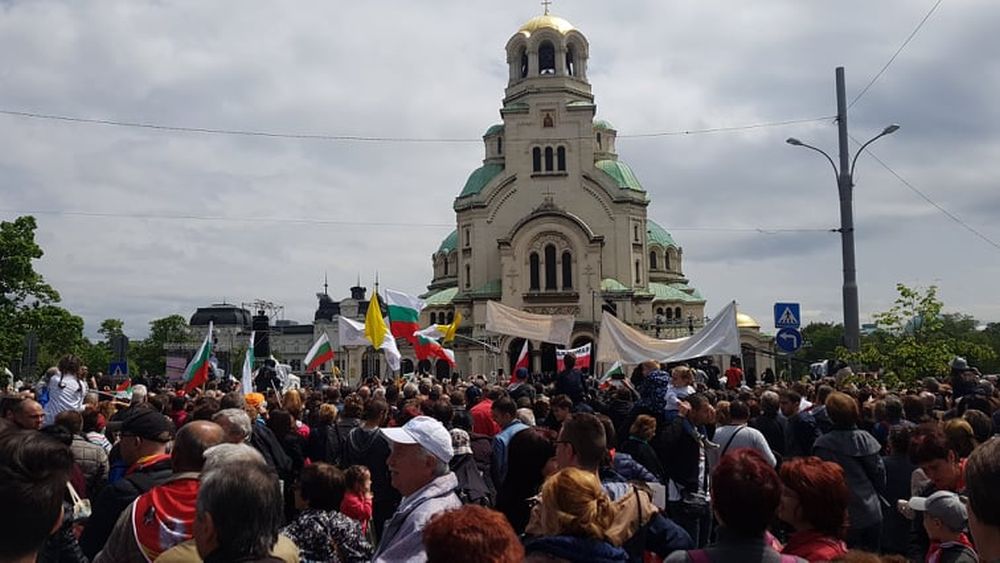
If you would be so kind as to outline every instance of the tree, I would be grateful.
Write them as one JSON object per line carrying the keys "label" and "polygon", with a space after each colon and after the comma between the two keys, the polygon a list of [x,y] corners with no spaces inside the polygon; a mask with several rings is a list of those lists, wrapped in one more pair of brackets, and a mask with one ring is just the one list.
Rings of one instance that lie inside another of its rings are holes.
{"label": "tree", "polygon": [[166,370],[165,344],[186,342],[189,338],[189,333],[187,321],[183,316],[176,314],[150,321],[150,332],[148,337],[134,346],[134,352],[133,356],[138,368],[143,371],[147,371],[153,374],[164,374]]}
{"label": "tree", "polygon": [[109,346],[113,338],[124,335],[124,320],[109,318],[102,321],[98,333],[104,337],[104,340]]}
{"label": "tree", "polygon": [[893,306],[887,311],[873,315],[877,330],[863,340],[859,352],[852,354],[841,348],[837,352],[852,363],[871,369],[882,369],[890,381],[896,379],[909,384],[923,376],[941,376],[947,374],[949,361],[958,354],[981,362],[995,357],[994,351],[977,340],[974,319],[963,315],[942,314],[943,304],[937,296],[937,286],[931,286],[923,291],[897,283],[898,296]]}
{"label": "tree", "polygon": [[801,329],[803,341],[809,343],[795,354],[795,358],[801,361],[802,370],[807,371],[809,364],[829,359],[834,359],[838,357],[837,352],[838,347],[842,346],[844,330],[842,324],[824,323],[813,322]]}

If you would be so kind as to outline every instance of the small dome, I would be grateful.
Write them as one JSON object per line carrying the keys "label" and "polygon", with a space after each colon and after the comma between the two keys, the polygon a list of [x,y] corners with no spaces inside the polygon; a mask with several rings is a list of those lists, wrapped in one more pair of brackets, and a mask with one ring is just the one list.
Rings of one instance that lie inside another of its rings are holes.
{"label": "small dome", "polygon": [[664,228],[654,221],[647,219],[647,244],[657,244],[666,247],[678,247],[669,232],[664,229]]}
{"label": "small dome", "polygon": [[503,132],[504,130],[504,124],[494,124],[486,130],[483,136],[486,137]]}
{"label": "small dome", "polygon": [[458,238],[458,234],[457,229],[451,232],[442,242],[439,247],[438,253],[448,253],[453,250],[457,247]]}
{"label": "small dome", "polygon": [[529,35],[534,32],[544,28],[553,29],[564,35],[569,32],[575,29],[573,25],[565,19],[549,14],[545,14],[532,18],[522,25],[518,32],[525,32]]}
{"label": "small dome", "polygon": [[743,313],[737,313],[736,317],[737,321],[737,327],[740,328],[761,329],[760,325],[754,318],[747,314]]}
{"label": "small dome", "polygon": [[596,130],[605,130],[616,131],[616,128],[609,122],[605,120],[595,120],[593,123],[593,128]]}

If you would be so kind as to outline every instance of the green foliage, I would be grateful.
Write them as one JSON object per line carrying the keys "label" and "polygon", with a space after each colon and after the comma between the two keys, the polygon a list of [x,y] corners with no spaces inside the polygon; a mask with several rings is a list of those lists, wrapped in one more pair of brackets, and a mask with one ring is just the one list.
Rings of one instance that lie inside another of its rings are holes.
{"label": "green foliage", "polygon": [[931,286],[924,291],[897,283],[898,296],[893,307],[887,311],[872,315],[878,330],[863,339],[859,352],[852,354],[841,348],[838,353],[850,362],[868,369],[879,369],[903,383],[910,383],[924,376],[941,376],[948,373],[948,365],[953,356],[960,355],[974,362],[983,362],[997,357],[995,351],[981,341],[975,320],[968,316],[955,314],[942,314],[943,304],[937,296],[937,286]]}
{"label": "green foliage", "polygon": [[183,316],[176,314],[150,321],[150,334],[145,340],[133,344],[130,362],[134,361],[139,371],[147,371],[151,374],[164,374],[166,370],[166,355],[164,345],[171,343],[186,342],[189,338],[189,333],[187,321]]}

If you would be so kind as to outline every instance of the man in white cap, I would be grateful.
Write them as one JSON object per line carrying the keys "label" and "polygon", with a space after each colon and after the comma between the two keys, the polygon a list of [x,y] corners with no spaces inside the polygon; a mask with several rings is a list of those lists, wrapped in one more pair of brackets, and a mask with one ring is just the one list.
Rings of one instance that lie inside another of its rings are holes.
{"label": "man in white cap", "polygon": [[422,562],[426,560],[422,539],[423,528],[434,515],[444,511],[459,508],[462,504],[455,492],[459,481],[449,467],[453,452],[451,436],[447,429],[437,420],[426,416],[417,416],[400,428],[384,428],[380,430],[391,444],[391,452],[387,460],[392,486],[400,492],[403,497],[395,513],[385,525],[384,532],[373,559],[376,562]]}

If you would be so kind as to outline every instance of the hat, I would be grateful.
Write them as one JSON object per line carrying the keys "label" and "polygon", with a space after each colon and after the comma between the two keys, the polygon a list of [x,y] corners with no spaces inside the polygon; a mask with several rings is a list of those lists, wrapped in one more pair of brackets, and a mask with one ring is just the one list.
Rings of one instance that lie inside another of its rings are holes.
{"label": "hat", "polygon": [[966,359],[956,355],[952,361],[951,360],[950,367],[953,370],[964,370],[968,369],[968,363]]}
{"label": "hat", "polygon": [[482,391],[477,385],[471,385],[466,388],[465,392],[467,403],[471,404],[477,401],[482,395]]}
{"label": "hat", "polygon": [[465,430],[458,428],[450,430],[451,439],[454,455],[469,454],[473,454],[470,444],[470,436]]}
{"label": "hat", "polygon": [[956,493],[948,491],[938,491],[927,497],[912,497],[909,501],[909,507],[916,511],[925,512],[932,517],[940,519],[948,528],[955,532],[962,531],[966,526],[968,516],[966,508]]}
{"label": "hat", "polygon": [[416,416],[400,428],[383,428],[382,432],[387,439],[393,442],[403,444],[417,444],[443,462],[449,463],[454,454],[451,435],[442,423],[435,419],[427,416]]}
{"label": "hat", "polygon": [[152,409],[144,408],[137,408],[127,415],[122,422],[120,430],[122,434],[134,435],[144,439],[161,442],[168,442],[173,438],[174,426],[171,420],[162,414]]}
{"label": "hat", "polygon": [[525,379],[528,377],[529,373],[528,369],[523,367],[521,367],[516,370],[515,374],[518,379]]}

